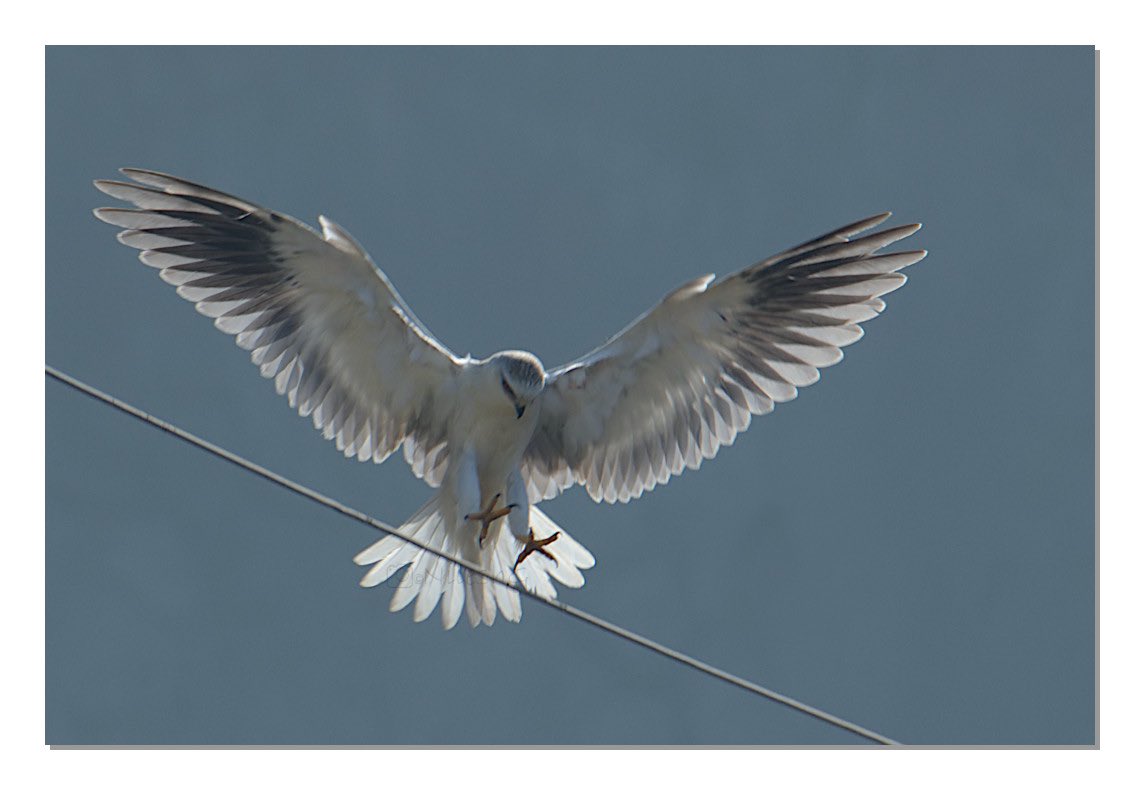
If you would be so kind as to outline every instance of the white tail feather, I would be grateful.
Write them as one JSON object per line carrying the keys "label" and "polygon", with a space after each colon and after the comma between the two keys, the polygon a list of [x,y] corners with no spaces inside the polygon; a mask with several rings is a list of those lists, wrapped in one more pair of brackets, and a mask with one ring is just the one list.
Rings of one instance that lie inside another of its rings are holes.
{"label": "white tail feather", "polygon": [[[472,626],[493,624],[498,613],[511,622],[519,622],[522,613],[519,593],[484,577],[467,571],[395,536],[387,536],[359,553],[354,559],[358,565],[372,565],[360,582],[362,586],[371,587],[386,583],[395,589],[391,604],[392,611],[398,611],[415,601],[412,618],[417,622],[427,619],[438,606],[444,628],[453,628],[464,609]],[[466,521],[448,524],[438,497],[434,497],[399,528],[399,532],[447,554],[464,559],[484,569],[494,577],[506,580],[517,579],[526,589],[544,597],[555,598],[557,593],[552,580],[572,588],[582,587],[584,580],[581,570],[594,566],[594,556],[536,507],[530,508],[530,525],[537,540],[559,532],[559,538],[545,547],[555,559],[533,553],[512,573],[512,568],[523,545],[500,520],[492,527],[481,550],[477,543],[478,526]],[[407,570],[397,578],[397,572],[406,566]]]}

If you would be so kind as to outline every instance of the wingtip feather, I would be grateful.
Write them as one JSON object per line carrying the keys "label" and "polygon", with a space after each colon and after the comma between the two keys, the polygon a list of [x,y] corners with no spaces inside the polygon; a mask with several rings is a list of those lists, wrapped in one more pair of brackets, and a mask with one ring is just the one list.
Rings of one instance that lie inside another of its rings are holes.
{"label": "wingtip feather", "polygon": [[108,195],[113,196],[114,186],[123,183],[107,179],[96,179],[91,182],[95,188],[101,192]]}
{"label": "wingtip feather", "polygon": [[176,177],[166,173],[149,169],[125,166],[118,169],[118,172],[131,178],[137,181],[139,180],[134,176],[149,176],[170,179],[174,179],[181,180]]}

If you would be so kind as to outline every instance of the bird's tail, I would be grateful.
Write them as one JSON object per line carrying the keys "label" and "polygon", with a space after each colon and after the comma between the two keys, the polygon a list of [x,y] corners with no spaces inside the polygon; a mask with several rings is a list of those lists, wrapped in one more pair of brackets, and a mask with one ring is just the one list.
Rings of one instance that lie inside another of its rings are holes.
{"label": "bird's tail", "polygon": [[[522,616],[519,592],[466,570],[392,534],[359,553],[353,560],[359,565],[372,565],[361,581],[362,586],[373,587],[386,582],[395,589],[390,608],[398,612],[414,600],[413,619],[417,622],[427,619],[439,605],[443,626],[448,630],[456,624],[465,605],[470,625],[493,624],[499,610],[506,619],[516,623]],[[478,526],[462,519],[448,519],[436,495],[399,528],[400,535],[410,537],[445,554],[467,560],[497,579],[519,581],[525,588],[544,597],[556,598],[553,580],[573,589],[585,584],[581,570],[594,566],[594,556],[536,507],[531,507],[529,524],[538,540],[560,532],[558,539],[544,547],[553,555],[554,561],[535,551],[512,573],[515,561],[523,545],[510,531],[502,519],[491,528],[481,549],[477,543]],[[404,566],[408,569],[398,580],[393,577]]]}

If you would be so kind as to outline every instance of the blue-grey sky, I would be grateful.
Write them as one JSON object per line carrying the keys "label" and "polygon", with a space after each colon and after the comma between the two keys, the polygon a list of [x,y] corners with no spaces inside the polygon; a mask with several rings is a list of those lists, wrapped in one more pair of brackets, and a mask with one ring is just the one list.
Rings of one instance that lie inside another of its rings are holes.
{"label": "blue-grey sky", "polygon": [[[553,366],[592,348],[680,283],[706,272],[725,274],[839,225],[887,209],[926,226],[914,240],[931,252],[841,363],[703,465],[627,506],[599,506],[574,489],[546,509],[599,559],[581,590],[562,591],[563,599],[771,687],[910,743],[1090,743],[1094,737],[1094,54],[1092,48],[274,48],[48,48],[46,361],[187,429],[396,524],[430,495],[397,457],[381,466],[347,461],[274,393],[241,352],[122,246],[89,209],[109,202],[89,185],[124,164],[169,171],[312,221],[324,212],[357,236],[430,329],[460,355],[523,346]],[[687,670],[533,604],[524,604],[523,623],[448,632],[388,611],[388,589],[361,590],[352,558],[375,534],[50,382],[47,386],[47,742],[61,743],[854,743],[855,737]]]}

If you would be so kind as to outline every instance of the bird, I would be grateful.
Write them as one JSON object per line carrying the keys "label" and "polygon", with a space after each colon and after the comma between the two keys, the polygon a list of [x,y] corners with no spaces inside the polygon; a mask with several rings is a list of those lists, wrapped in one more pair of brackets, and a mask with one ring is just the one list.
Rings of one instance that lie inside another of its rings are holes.
{"label": "bird", "polygon": [[[558,595],[554,584],[581,588],[594,556],[537,506],[577,484],[596,502],[627,502],[712,458],[749,426],[752,418],[794,398],[863,335],[862,324],[884,311],[883,296],[907,282],[901,270],[925,258],[926,250],[884,251],[921,229],[917,223],[876,230],[892,215],[887,211],[836,229],[726,276],[702,275],[670,291],[659,303],[588,354],[550,370],[528,351],[504,350],[482,359],[454,355],[418,318],[362,246],[345,230],[322,214],[316,230],[297,219],[189,180],[146,169],[120,168],[127,180],[95,180],[96,189],[128,205],[94,209],[96,218],[122,229],[116,237],[240,346],[282,397],[347,457],[380,463],[400,449],[412,471],[436,492],[392,534],[365,548],[353,559],[366,569],[360,585],[375,588],[406,568],[391,600],[392,612],[412,605],[414,622],[427,620],[438,607],[443,628],[452,629],[464,613],[472,626],[522,618],[518,589],[489,579],[515,580],[528,591],[551,600]],[[488,575],[476,574],[439,555],[464,559]],[[405,536],[431,547],[438,555],[406,541]]]}

